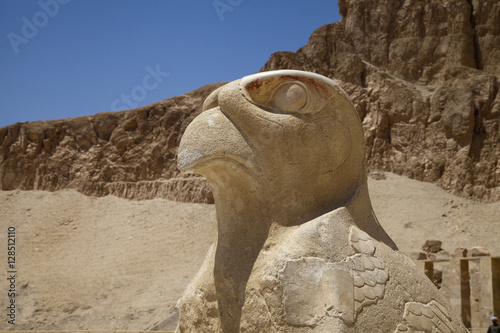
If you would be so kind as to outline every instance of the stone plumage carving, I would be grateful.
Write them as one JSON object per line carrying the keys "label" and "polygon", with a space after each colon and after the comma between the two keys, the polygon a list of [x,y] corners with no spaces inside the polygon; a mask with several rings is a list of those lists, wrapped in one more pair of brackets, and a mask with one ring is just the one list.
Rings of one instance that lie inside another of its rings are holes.
{"label": "stone plumage carving", "polygon": [[449,315],[447,309],[437,302],[433,300],[429,304],[425,304],[414,302],[409,302],[405,304],[404,321],[405,323],[400,324],[394,332],[395,333],[416,333],[420,332],[445,333],[454,333],[454,328]]}
{"label": "stone plumage carving", "polygon": [[[354,323],[357,315],[364,306],[375,303],[384,296],[385,285],[389,277],[385,269],[385,262],[374,256],[375,248],[368,235],[352,225],[350,236],[350,243],[356,253],[337,263],[332,263],[320,258],[310,257],[287,261],[284,268],[280,273],[280,279],[284,289],[284,305],[287,322],[296,325],[304,325],[315,326],[324,316],[340,317],[345,323]],[[304,308],[309,308],[305,312]]]}
{"label": "stone plumage carving", "polygon": [[375,246],[368,235],[355,227],[351,227],[350,239],[351,245],[357,253],[357,254],[348,258],[354,263],[352,268],[353,276],[355,309],[358,313],[364,306],[375,303],[384,296],[385,289],[385,285],[389,277],[385,267],[385,262],[374,256]]}
{"label": "stone plumage carving", "polygon": [[180,317],[177,332],[398,332],[406,330],[437,332],[443,327],[452,327],[454,332],[466,332],[443,298],[423,273],[418,271],[410,259],[397,252],[395,245],[379,224],[372,210],[367,188],[362,126],[352,104],[347,96],[336,83],[318,74],[289,70],[254,74],[228,84],[214,91],[205,102],[204,111],[189,125],[180,143],[178,164],[181,170],[200,174],[207,178],[214,193],[218,223],[218,239],[209,252],[202,267],[177,304]]}

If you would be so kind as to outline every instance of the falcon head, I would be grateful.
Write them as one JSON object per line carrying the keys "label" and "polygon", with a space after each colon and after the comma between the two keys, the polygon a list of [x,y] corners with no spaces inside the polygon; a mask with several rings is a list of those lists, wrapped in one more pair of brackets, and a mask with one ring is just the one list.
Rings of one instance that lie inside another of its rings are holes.
{"label": "falcon head", "polygon": [[181,171],[199,174],[207,178],[213,190],[216,203],[219,194],[232,193],[237,196],[243,192],[243,197],[255,195],[280,208],[274,214],[286,212],[287,218],[295,219],[295,224],[348,204],[358,195],[359,189],[366,186],[366,177],[364,151],[364,137],[359,117],[346,93],[333,81],[319,74],[294,70],[281,70],[254,74],[229,83],[214,91],[206,100],[203,107],[204,111],[187,127],[179,146],[178,165]]}

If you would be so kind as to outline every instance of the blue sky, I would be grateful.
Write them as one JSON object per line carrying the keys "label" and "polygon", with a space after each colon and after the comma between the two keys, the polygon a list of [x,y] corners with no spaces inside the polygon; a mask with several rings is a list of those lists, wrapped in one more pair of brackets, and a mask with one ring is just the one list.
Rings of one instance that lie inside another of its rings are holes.
{"label": "blue sky", "polygon": [[274,51],[294,51],[306,44],[311,33],[322,25],[340,20],[337,1],[332,0],[81,0],[0,0],[0,127],[17,122],[66,118],[145,105],[191,91],[209,83],[234,80],[259,70]]}

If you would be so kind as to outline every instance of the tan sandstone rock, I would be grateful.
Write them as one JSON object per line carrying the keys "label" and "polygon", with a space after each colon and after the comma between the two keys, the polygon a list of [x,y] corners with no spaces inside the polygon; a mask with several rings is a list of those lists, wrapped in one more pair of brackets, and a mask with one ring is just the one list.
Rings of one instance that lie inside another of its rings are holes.
{"label": "tan sandstone rock", "polygon": [[471,247],[468,254],[473,257],[485,256],[489,256],[490,254],[490,253],[485,247],[481,246],[473,246],[475,247]]}
{"label": "tan sandstone rock", "polygon": [[[483,201],[500,201],[500,100],[499,87],[500,65],[500,3],[494,0],[393,1],[377,0],[343,0],[338,2],[343,20],[319,28],[312,34],[308,43],[296,52],[278,52],[272,55],[261,70],[298,69],[315,72],[336,80],[351,98],[362,120],[366,139],[365,151],[369,169],[389,171],[423,181],[436,183],[456,194]],[[220,84],[213,84],[189,93],[133,110],[62,120],[15,124],[0,129],[0,189],[49,190],[72,188],[90,195],[112,194],[134,199],[161,197],[180,201],[213,202],[212,196],[198,179],[177,181],[178,173],[175,162],[180,137],[189,123],[201,110],[202,100]]]}
{"label": "tan sandstone rock", "polygon": [[441,249],[442,251],[441,245],[442,247],[442,242],[438,240],[426,240],[425,244],[422,246],[422,250],[426,252],[427,253],[438,253]]}
{"label": "tan sandstone rock", "polygon": [[296,52],[276,52],[261,70],[294,69],[312,71],[336,80],[351,97],[362,120],[365,131],[367,159],[370,169],[390,171],[423,181],[434,182],[457,194],[481,200],[496,201],[500,199],[500,171],[498,163],[500,156],[500,98],[499,89],[500,67],[500,3],[494,0],[398,1],[389,2],[381,0],[343,0],[338,2],[343,20],[319,28],[311,35],[309,43]]}
{"label": "tan sandstone rock", "polygon": [[200,113],[202,101],[221,84],[212,84],[182,96],[176,97],[133,110],[101,113],[95,115],[61,120],[18,123],[0,129],[0,189],[5,190],[21,189],[26,190],[48,190],[52,191],[67,188],[76,189],[87,195],[104,196],[109,194],[130,199],[150,199],[158,197],[179,201],[207,203],[213,203],[213,197],[205,181],[199,177],[179,176],[179,171],[176,166],[177,148],[182,133],[193,118]]}
{"label": "tan sandstone rock", "polygon": [[300,71],[276,71],[251,75],[223,86],[212,93],[204,103],[204,111],[187,128],[180,144],[178,164],[181,170],[200,174],[207,178],[214,194],[218,226],[218,239],[209,252],[202,267],[178,303],[180,321],[176,332],[368,332],[467,332],[446,300],[410,259],[397,251],[395,245],[379,224],[372,209],[368,192],[362,127],[355,109],[347,96],[336,83],[318,74]]}
{"label": "tan sandstone rock", "polygon": [[467,257],[468,252],[469,251],[465,248],[459,247],[461,248],[456,248],[454,252],[454,256],[457,258],[462,258]]}

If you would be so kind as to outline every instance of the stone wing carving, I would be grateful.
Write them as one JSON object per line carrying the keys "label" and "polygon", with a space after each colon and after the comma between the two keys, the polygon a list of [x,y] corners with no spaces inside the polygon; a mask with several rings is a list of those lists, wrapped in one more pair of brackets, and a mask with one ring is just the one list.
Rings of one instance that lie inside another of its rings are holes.
{"label": "stone wing carving", "polygon": [[398,326],[394,333],[418,333],[422,332],[429,333],[454,333],[453,327],[451,323],[451,319],[446,309],[439,303],[434,300],[427,304],[413,302],[409,302],[405,304],[404,323],[398,325]]}
{"label": "stone wing carving", "polygon": [[341,318],[345,323],[354,323],[358,314],[364,306],[376,303],[384,297],[386,283],[389,277],[385,269],[385,262],[374,256],[375,246],[367,234],[356,227],[351,227],[350,236],[351,247],[357,252],[343,261],[335,263],[328,262],[320,258],[310,257],[287,261],[284,268],[280,273],[280,278],[284,291],[285,318],[288,323],[301,326],[315,326],[326,316]]}
{"label": "stone wing carving", "polygon": [[385,285],[389,277],[385,267],[385,263],[374,255],[375,247],[368,234],[356,227],[351,227],[350,234],[350,244],[357,253],[356,255],[349,257],[349,261],[352,262],[352,274],[354,281],[354,290],[355,312],[359,313],[364,306],[375,303],[384,296],[385,290]]}

